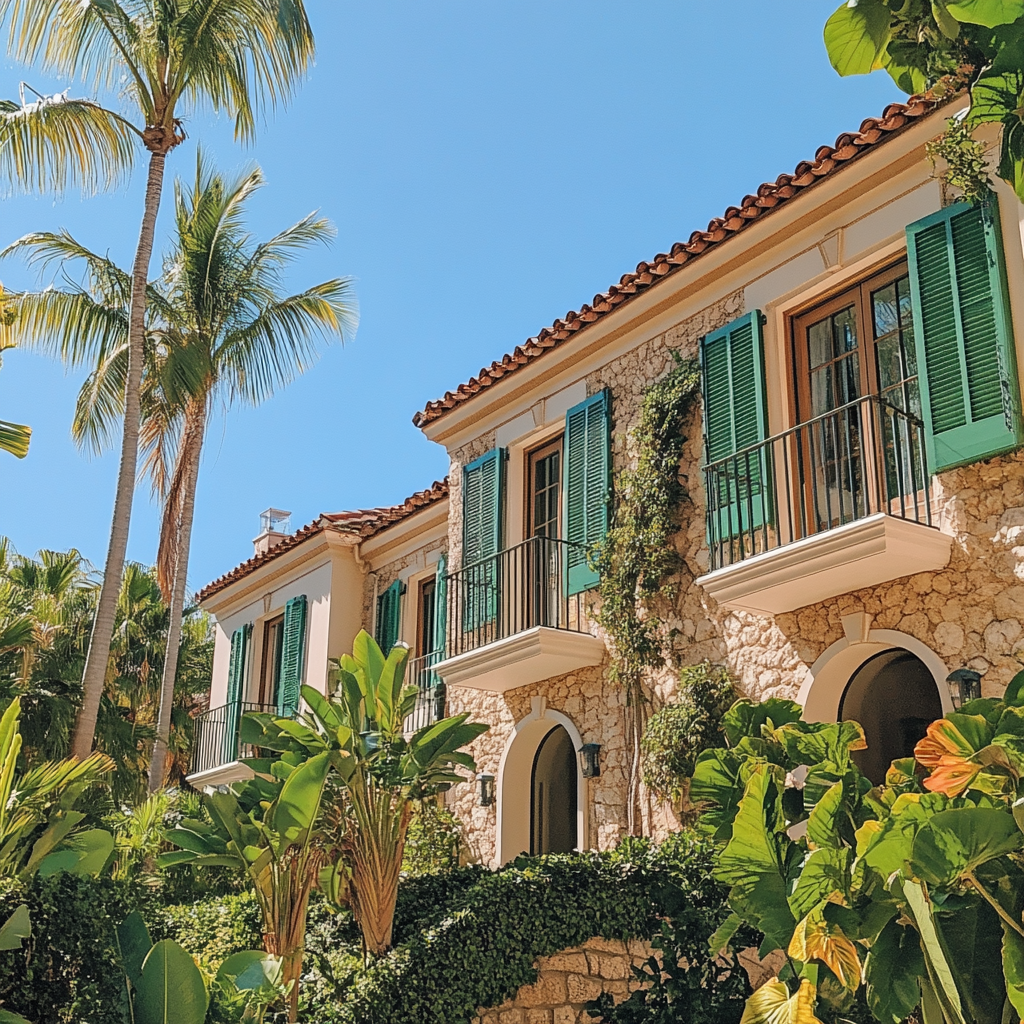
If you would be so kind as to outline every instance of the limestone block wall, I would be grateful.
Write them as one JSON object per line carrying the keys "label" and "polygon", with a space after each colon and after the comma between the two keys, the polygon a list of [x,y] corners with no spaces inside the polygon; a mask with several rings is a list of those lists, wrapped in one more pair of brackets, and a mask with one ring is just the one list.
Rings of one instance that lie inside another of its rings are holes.
{"label": "limestone block wall", "polygon": [[498,1007],[481,1009],[473,1024],[591,1024],[592,1019],[583,1008],[586,1003],[597,998],[603,993],[611,994],[617,1004],[639,985],[632,972],[632,967],[646,963],[652,952],[650,945],[639,940],[623,941],[594,938],[577,947],[568,949],[552,956],[538,959],[536,966],[539,976],[534,984],[522,987],[516,995]]}

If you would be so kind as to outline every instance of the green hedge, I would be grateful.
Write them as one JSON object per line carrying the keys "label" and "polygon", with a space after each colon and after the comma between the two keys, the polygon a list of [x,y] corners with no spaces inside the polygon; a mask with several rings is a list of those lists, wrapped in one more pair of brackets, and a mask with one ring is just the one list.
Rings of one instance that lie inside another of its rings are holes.
{"label": "green hedge", "polygon": [[344,1004],[323,1004],[306,1018],[311,1022],[361,1024],[464,1024],[474,1017],[478,1008],[498,1005],[536,978],[534,960],[598,936],[614,940],[652,936],[658,928],[657,916],[668,901],[706,908],[706,913],[694,917],[697,926],[709,937],[725,916],[724,891],[709,880],[715,847],[702,839],[683,832],[659,848],[642,842],[627,842],[612,854],[579,854],[521,859],[496,873],[480,872],[472,883],[453,898],[434,926],[418,933],[356,977]]}
{"label": "green hedge", "polygon": [[0,1007],[21,1014],[35,1024],[123,1024],[128,1019],[124,979],[119,969],[113,931],[130,911],[146,901],[144,891],[129,884],[62,873],[22,884],[8,880],[0,881],[0,921],[5,921],[20,903],[29,905],[32,934],[22,948],[0,953]]}

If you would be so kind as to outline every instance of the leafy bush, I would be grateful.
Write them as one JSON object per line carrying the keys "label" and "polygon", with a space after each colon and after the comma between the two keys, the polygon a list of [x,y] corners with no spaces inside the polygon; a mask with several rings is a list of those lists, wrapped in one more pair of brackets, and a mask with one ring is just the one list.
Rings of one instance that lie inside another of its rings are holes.
{"label": "leafy bush", "polygon": [[0,952],[0,1006],[20,1014],[36,1024],[123,1024],[128,1019],[124,976],[119,968],[115,942],[115,928],[145,897],[145,892],[129,884],[62,872],[45,878],[36,878],[24,884],[0,880],[0,921],[6,920],[18,905],[24,903],[30,910],[32,934],[20,949]]}
{"label": "leafy bush", "polygon": [[677,802],[684,796],[698,756],[706,749],[722,745],[724,739],[721,727],[721,719],[736,698],[733,683],[726,669],[706,662],[683,668],[680,674],[680,696],[678,702],[664,707],[651,716],[646,727],[641,746],[642,772],[644,784],[659,796]]}
{"label": "leafy bush", "polygon": [[402,867],[403,872],[409,875],[419,875],[450,870],[459,866],[465,845],[461,823],[450,810],[431,799],[422,801],[415,805],[408,829]]}
{"label": "leafy bush", "polygon": [[[534,960],[595,937],[625,939],[655,935],[663,907],[688,905],[695,912],[682,923],[693,958],[691,969],[702,973],[708,959],[708,938],[725,918],[724,890],[710,880],[715,844],[689,833],[681,833],[659,848],[642,841],[629,841],[611,854],[588,853],[519,859],[498,872],[477,871],[472,883],[459,892],[459,882],[451,882],[452,898],[433,924],[413,933],[408,940],[352,979],[351,994],[343,1004],[323,1005],[312,1019],[363,1024],[459,1024],[472,1018],[478,1007],[497,1005],[537,978]],[[460,882],[471,876],[455,872]]]}

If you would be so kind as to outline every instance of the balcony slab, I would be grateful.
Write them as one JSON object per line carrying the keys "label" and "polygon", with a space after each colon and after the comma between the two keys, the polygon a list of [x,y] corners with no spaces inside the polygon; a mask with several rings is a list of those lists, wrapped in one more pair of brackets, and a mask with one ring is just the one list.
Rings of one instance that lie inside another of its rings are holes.
{"label": "balcony slab", "polygon": [[447,659],[433,667],[448,686],[461,686],[496,692],[500,692],[552,678],[577,669],[601,664],[606,654],[605,643],[600,639],[590,634],[538,626]]}
{"label": "balcony slab", "polygon": [[754,556],[700,577],[696,582],[725,609],[772,615],[792,611],[827,599],[917,573],[940,570],[948,564],[953,537],[924,524],[880,513]]}
{"label": "balcony slab", "polygon": [[251,769],[240,761],[235,760],[212,768],[186,776],[186,781],[194,788],[201,791],[209,788],[214,789],[223,785],[229,785],[236,782],[253,778],[254,774]]}

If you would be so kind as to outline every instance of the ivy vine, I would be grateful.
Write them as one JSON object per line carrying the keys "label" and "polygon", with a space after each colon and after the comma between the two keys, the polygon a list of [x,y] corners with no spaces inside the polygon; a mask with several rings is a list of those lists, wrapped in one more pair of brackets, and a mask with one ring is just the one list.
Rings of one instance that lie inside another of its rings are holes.
{"label": "ivy vine", "polygon": [[988,170],[985,146],[972,135],[973,130],[964,118],[950,118],[944,132],[940,137],[926,144],[926,151],[934,168],[938,159],[942,159],[946,166],[940,177],[946,184],[960,190],[965,201],[972,203],[984,202],[993,192],[993,183]]}
{"label": "ivy vine", "polygon": [[665,664],[668,640],[658,611],[677,596],[682,561],[671,540],[680,527],[680,509],[686,493],[679,479],[679,465],[686,440],[683,428],[700,380],[698,363],[673,351],[674,367],[645,391],[638,424],[630,434],[631,447],[637,452],[636,468],[619,473],[611,526],[595,560],[600,574],[598,620],[612,644],[611,678],[624,687],[627,699],[627,740],[630,758],[628,816],[629,831],[635,834],[640,776],[639,752],[646,716],[643,680],[647,671]]}

